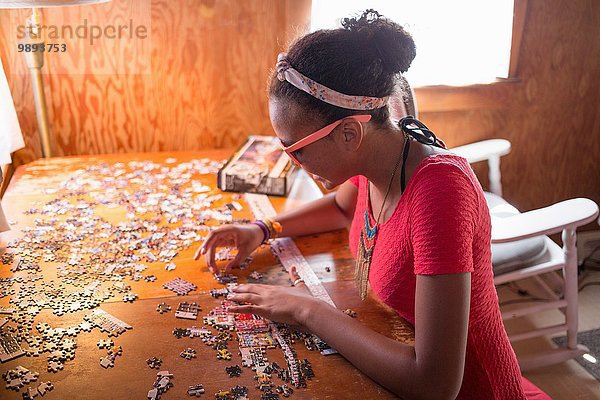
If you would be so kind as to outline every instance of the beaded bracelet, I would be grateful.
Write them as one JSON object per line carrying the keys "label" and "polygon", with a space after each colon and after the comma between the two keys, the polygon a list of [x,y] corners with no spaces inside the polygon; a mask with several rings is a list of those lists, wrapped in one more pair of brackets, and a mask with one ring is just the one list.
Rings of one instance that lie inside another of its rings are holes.
{"label": "beaded bracelet", "polygon": [[261,243],[262,244],[266,243],[269,240],[270,236],[270,232],[268,228],[263,221],[259,220],[257,220],[252,223],[254,224],[260,227],[260,228],[263,233],[263,239]]}
{"label": "beaded bracelet", "polygon": [[274,239],[275,238],[279,237],[282,231],[282,227],[280,223],[269,218],[265,218],[263,221],[269,231],[269,236]]}
{"label": "beaded bracelet", "polygon": [[269,239],[273,239],[278,237],[282,231],[282,227],[280,223],[269,218],[265,218],[264,220],[257,220],[252,223],[260,227],[263,233],[263,239],[262,244],[266,243]]}

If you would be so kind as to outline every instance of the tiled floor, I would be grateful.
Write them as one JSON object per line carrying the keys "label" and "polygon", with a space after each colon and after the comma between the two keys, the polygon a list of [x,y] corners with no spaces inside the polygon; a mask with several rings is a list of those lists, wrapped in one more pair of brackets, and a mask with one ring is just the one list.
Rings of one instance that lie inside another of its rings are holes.
{"label": "tiled floor", "polygon": [[[560,364],[542,368],[524,373],[526,377],[541,388],[555,400],[600,400],[600,383],[573,359]],[[580,331],[600,328],[600,285],[593,285],[585,288],[580,292],[579,301],[579,311]],[[563,314],[556,310],[505,322],[507,332],[520,332],[532,326],[542,326],[560,323],[564,321]],[[549,338],[537,338],[516,343],[515,350],[517,356],[555,346]],[[600,272],[585,272],[580,279],[580,285],[587,282],[600,282]],[[513,291],[505,287],[501,287],[498,291],[500,302],[519,297]],[[519,286],[528,290],[532,294],[542,296],[533,282],[521,281]],[[594,356],[600,361],[600,353]]]}

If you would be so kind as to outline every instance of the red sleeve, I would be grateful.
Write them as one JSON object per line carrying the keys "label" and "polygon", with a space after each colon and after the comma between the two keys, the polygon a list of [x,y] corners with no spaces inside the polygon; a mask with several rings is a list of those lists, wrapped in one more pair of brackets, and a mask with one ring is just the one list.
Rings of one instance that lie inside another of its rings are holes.
{"label": "red sleeve", "polygon": [[435,163],[424,166],[418,173],[421,175],[415,187],[410,206],[410,233],[414,256],[414,273],[424,275],[473,272],[473,242],[475,226],[475,219],[478,212],[478,198],[476,190],[467,174],[457,166],[447,163]]}
{"label": "red sleeve", "polygon": [[351,177],[348,181],[350,182],[357,187],[359,186],[359,180],[360,176],[358,175]]}

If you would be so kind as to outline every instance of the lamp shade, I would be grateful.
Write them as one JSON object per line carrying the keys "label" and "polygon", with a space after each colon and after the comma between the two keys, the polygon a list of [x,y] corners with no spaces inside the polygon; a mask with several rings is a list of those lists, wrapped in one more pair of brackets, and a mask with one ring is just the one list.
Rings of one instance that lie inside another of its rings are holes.
{"label": "lamp shade", "polygon": [[4,0],[0,0],[0,8],[38,8],[57,7],[77,5],[85,5],[90,4],[105,3],[111,0],[62,0],[64,1],[56,0],[24,0],[20,1]]}

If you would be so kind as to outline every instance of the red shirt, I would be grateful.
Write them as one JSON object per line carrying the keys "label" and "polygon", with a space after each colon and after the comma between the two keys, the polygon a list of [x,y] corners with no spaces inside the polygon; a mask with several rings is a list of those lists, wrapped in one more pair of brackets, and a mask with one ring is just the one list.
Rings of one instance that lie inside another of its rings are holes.
{"label": "red shirt", "polygon": [[[415,320],[415,294],[416,274],[428,275],[471,272],[471,295],[465,369],[462,386],[457,399],[506,399],[515,400],[533,398],[525,394],[518,364],[503,325],[494,284],[491,260],[491,227],[489,210],[480,184],[466,160],[454,155],[434,155],[424,159],[414,172],[391,217],[379,226],[369,274],[370,287],[376,296],[413,325]],[[352,253],[356,257],[360,232],[364,224],[364,214],[367,207],[367,178],[357,176],[350,179],[358,188],[357,204],[350,231],[350,246]],[[376,222],[369,209],[371,226]],[[542,394],[537,388],[532,393]]]}

